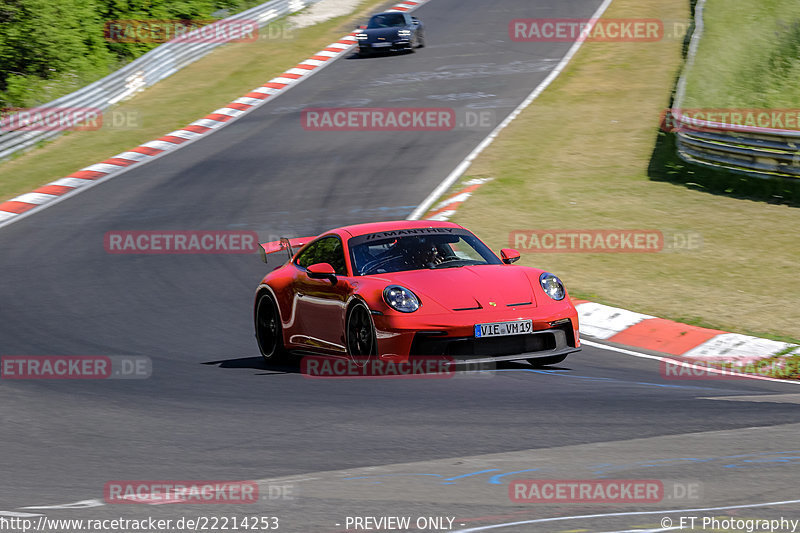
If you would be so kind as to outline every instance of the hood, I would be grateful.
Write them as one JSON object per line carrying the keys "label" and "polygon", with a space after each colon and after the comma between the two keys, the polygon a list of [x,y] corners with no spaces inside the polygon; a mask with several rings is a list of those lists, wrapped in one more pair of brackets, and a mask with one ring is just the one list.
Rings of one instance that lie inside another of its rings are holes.
{"label": "hood", "polygon": [[367,29],[361,30],[368,35],[368,39],[371,43],[375,41],[379,38],[382,37],[386,39],[396,39],[398,36],[398,31],[406,28],[402,27],[392,27],[388,28],[383,28]]}
{"label": "hood", "polygon": [[421,270],[392,273],[390,277],[393,282],[412,290],[423,300],[431,299],[449,310],[462,310],[497,307],[499,309],[515,304],[530,303],[531,306],[536,306],[531,280],[526,273],[526,269],[514,266],[502,265],[480,265],[436,270]]}

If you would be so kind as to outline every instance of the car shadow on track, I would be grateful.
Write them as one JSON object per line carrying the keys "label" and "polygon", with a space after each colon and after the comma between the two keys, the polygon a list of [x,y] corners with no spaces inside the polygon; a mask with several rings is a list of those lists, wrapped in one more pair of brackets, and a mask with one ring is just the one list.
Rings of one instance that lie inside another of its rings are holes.
{"label": "car shadow on track", "polygon": [[373,52],[366,55],[363,55],[358,52],[354,52],[346,56],[346,60],[356,60],[360,59],[364,60],[369,59],[374,59],[390,57],[402,57],[414,53],[414,50],[398,50],[400,51],[377,52]]}
{"label": "car shadow on track", "polygon": [[[263,371],[254,375],[278,375],[297,374],[301,373],[301,355],[288,362],[267,364],[261,356],[255,357],[245,357],[212,361],[201,363],[209,366],[214,365],[219,368],[230,369],[251,369]],[[476,365],[468,363],[454,365],[456,372],[471,373],[501,371],[537,371],[541,372],[554,371],[567,371],[571,369],[560,366],[550,366],[534,367],[526,362],[507,361],[503,362]]]}
{"label": "car shadow on track", "polygon": [[539,366],[534,366],[526,362],[518,361],[501,361],[501,362],[485,364],[482,368],[473,368],[474,364],[467,363],[463,365],[456,365],[466,371],[509,371],[513,370],[524,371],[539,371],[543,372],[550,371],[568,371],[572,369],[566,367],[553,365]]}
{"label": "car shadow on track", "polygon": [[248,368],[258,370],[267,371],[256,375],[269,375],[292,374],[300,373],[299,358],[297,362],[291,362],[279,364],[267,364],[261,356],[255,357],[246,357],[213,361],[203,362],[204,365],[215,365],[219,368],[232,369],[244,369]]}

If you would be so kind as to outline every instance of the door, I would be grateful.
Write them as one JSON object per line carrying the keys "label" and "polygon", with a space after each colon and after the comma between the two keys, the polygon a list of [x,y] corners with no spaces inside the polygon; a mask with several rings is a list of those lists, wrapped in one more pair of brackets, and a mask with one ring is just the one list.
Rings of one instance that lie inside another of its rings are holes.
{"label": "door", "polygon": [[[308,347],[318,351],[337,353],[346,353],[344,338],[345,307],[351,288],[348,278],[342,242],[338,236],[326,236],[312,243],[295,259],[295,265],[299,268],[293,286],[296,303],[296,327],[290,338],[291,343]],[[312,264],[327,263],[333,267],[337,277],[336,284],[327,279],[311,279],[305,269]]]}

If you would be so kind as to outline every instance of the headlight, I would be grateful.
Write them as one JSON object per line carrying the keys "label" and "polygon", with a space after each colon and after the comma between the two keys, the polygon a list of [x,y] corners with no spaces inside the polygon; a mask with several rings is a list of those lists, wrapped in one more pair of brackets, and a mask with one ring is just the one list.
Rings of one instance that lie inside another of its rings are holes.
{"label": "headlight", "polygon": [[551,273],[546,272],[541,274],[539,279],[541,286],[544,291],[551,299],[558,300],[564,299],[565,295],[565,289],[563,284],[560,279]]}
{"label": "headlight", "polygon": [[401,286],[396,285],[392,285],[385,288],[383,292],[384,299],[389,306],[398,311],[406,313],[410,313],[416,311],[420,306],[419,300],[413,292]]}
{"label": "headlight", "polygon": [[357,40],[364,40],[368,39],[368,35],[364,33],[358,33],[360,34],[356,34],[355,36]]}
{"label": "headlight", "polygon": [[398,36],[405,37],[407,37],[411,35],[411,31],[409,30],[399,30],[398,32]]}

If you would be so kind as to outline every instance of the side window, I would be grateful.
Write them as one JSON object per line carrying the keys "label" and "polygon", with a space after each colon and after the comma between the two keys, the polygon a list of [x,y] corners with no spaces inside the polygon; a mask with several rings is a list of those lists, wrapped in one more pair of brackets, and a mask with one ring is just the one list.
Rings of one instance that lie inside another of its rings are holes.
{"label": "side window", "polygon": [[297,257],[296,264],[304,268],[317,263],[329,263],[334,269],[337,275],[347,275],[344,255],[341,241],[338,237],[330,236],[319,240],[312,244]]}

